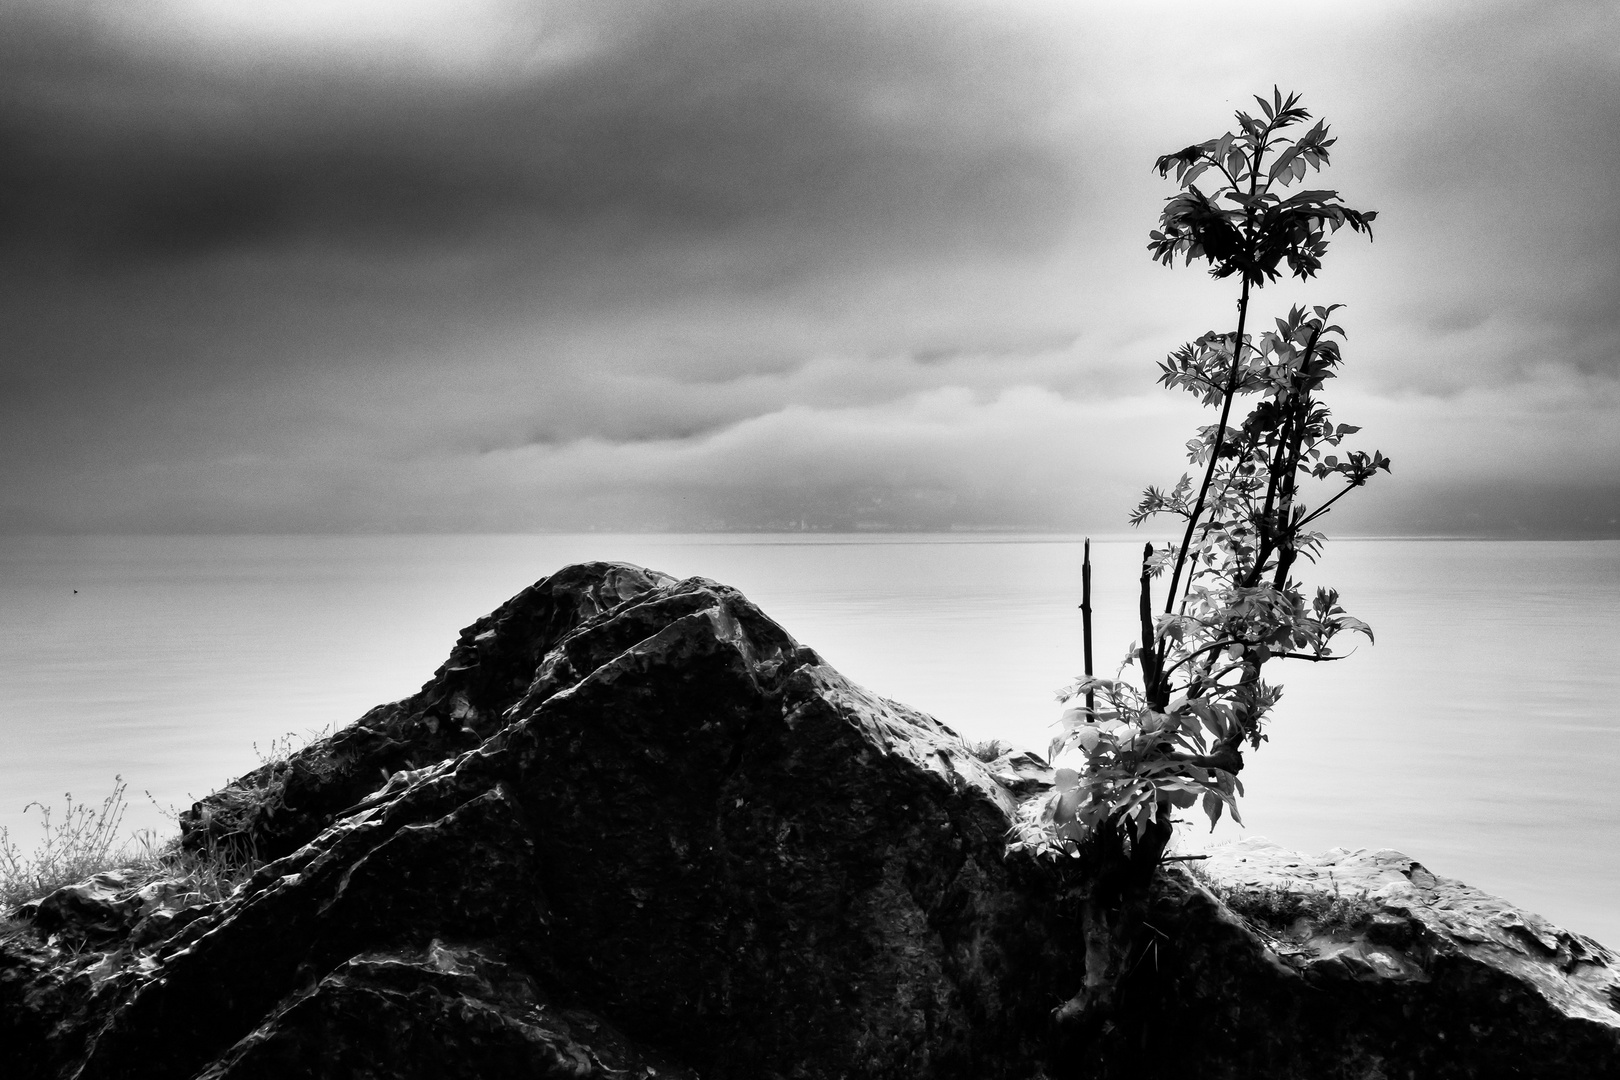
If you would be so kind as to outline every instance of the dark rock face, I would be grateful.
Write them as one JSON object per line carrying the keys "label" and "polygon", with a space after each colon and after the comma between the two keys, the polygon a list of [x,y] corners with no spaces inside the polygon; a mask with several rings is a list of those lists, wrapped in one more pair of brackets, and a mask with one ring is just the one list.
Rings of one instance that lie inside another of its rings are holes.
{"label": "dark rock face", "polygon": [[504,726],[506,712],[529,688],[543,659],[564,637],[587,621],[653,589],[676,584],[670,576],[620,564],[570,566],[532,586],[462,632],[448,660],[418,695],[373,709],[353,725],[283,761],[261,767],[180,815],[186,846],[225,845],[264,860],[281,858],[314,838],[340,813],[370,796],[383,797],[383,781],[392,782],[388,795],[410,782],[413,771],[435,765],[478,746]]}
{"label": "dark rock face", "polygon": [[[969,1078],[1212,1076],[1490,1076],[1492,1061],[1530,1062],[1521,1075],[1602,1076],[1620,1071],[1620,1014],[1580,1016],[1528,978],[1309,978],[1184,872],[1162,874],[1137,963],[1115,1011],[1059,1026],[1052,1014],[1082,984],[1084,951],[1074,897],[1086,887],[1081,869],[1004,856],[1004,833],[1016,801],[1050,781],[1041,762],[1022,751],[982,764],[947,727],[850,684],[732,589],[614,564],[587,564],[543,580],[464,632],[449,660],[417,696],[371,711],[354,726],[201,802],[184,819],[187,845],[220,845],[273,858],[229,900],[199,909],[146,908],[107,881],[95,896],[48,898],[26,913],[43,934],[53,911],[81,920],[79,959],[21,939],[0,943],[0,1062],[8,1078],[476,1077]],[[1412,1017],[1467,1028],[1470,1037],[1445,1042],[1412,1032]],[[1539,1073],[1533,1055],[1562,1039],[1573,1049]]]}
{"label": "dark rock face", "polygon": [[[1597,1076],[1620,1075],[1620,967],[1606,948],[1460,882],[1440,877],[1397,851],[1337,850],[1314,856],[1290,852],[1258,838],[1219,848],[1200,865],[1201,875],[1229,904],[1212,904],[1207,891],[1164,892],[1159,903],[1163,917],[1184,927],[1173,945],[1182,974],[1160,1007],[1219,1019],[1209,1026],[1228,1033],[1210,1076]],[[1315,1044],[1235,1038],[1257,1010],[1270,1022],[1320,1034]],[[1245,977],[1235,959],[1255,938],[1248,951],[1278,974],[1268,981]]]}
{"label": "dark rock face", "polygon": [[283,1080],[288,1077],[480,1078],[494,1076],[694,1080],[695,1075],[646,1054],[602,1019],[584,1010],[556,1010],[523,969],[479,947],[446,945],[436,939],[422,949],[361,954],[344,962],[312,987],[281,1003],[265,1022],[199,1075],[199,1080]]}
{"label": "dark rock face", "polygon": [[[93,1034],[73,1075],[86,1078],[228,1075],[316,1060],[334,1076],[358,1075],[398,1040],[367,1033],[338,1055],[322,1049],[350,1024],[381,1030],[412,1011],[429,1041],[455,1000],[486,1004],[491,1053],[549,1053],[538,1017],[598,1016],[602,1036],[571,1022],[575,1042],[626,1060],[668,1059],[705,1076],[1028,1076],[1041,1055],[1047,1012],[1069,987],[1058,957],[1073,952],[1072,934],[1036,867],[1001,855],[1010,795],[943,725],[851,686],[732,589],[603,564],[568,569],[535,586],[465,632],[448,662],[415,698],[384,708],[281,768],[267,768],[193,808],[186,836],[282,854],[235,897],[147,956],[148,968]],[[526,993],[456,989],[423,967],[433,950],[469,949],[522,971]],[[464,1045],[474,1029],[444,1031],[444,1045]]]}

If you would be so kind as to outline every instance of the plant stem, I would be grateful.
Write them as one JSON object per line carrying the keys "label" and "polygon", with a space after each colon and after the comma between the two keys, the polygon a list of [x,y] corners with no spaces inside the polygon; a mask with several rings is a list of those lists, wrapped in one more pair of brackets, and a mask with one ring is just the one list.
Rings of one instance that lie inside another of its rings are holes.
{"label": "plant stem", "polygon": [[1150,706],[1162,710],[1168,702],[1168,696],[1165,692],[1161,668],[1162,664],[1155,635],[1151,591],[1151,573],[1149,563],[1153,553],[1153,545],[1149,543],[1144,546],[1143,563],[1140,581],[1139,615],[1142,638],[1140,662],[1143,674],[1145,693]]}
{"label": "plant stem", "polygon": [[[1250,296],[1250,271],[1245,265],[1240,270],[1242,285],[1238,304],[1239,318],[1233,349],[1232,367],[1223,396],[1223,405],[1216,438],[1196,503],[1179,550],[1167,595],[1165,613],[1170,615],[1176,602],[1181,573],[1215,472],[1238,382],[1244,345],[1244,336]],[[1273,118],[1264,128],[1258,138],[1249,162],[1249,197],[1253,197],[1259,189],[1259,178],[1270,138],[1277,126],[1277,119]],[[1243,233],[1245,240],[1245,254],[1252,258],[1254,245],[1255,211],[1252,203],[1246,206]],[[1237,181],[1227,172],[1235,190]]]}
{"label": "plant stem", "polygon": [[1177,556],[1167,596],[1166,615],[1171,612],[1176,598],[1182,572],[1198,522],[1202,514],[1218,461],[1239,378],[1250,289],[1249,280],[1245,277],[1238,306],[1239,316],[1230,374],[1224,391],[1222,409],[1218,429],[1193,512],[1189,517],[1186,531]]}
{"label": "plant stem", "polygon": [[[1297,554],[1296,545],[1297,535],[1301,527],[1299,522],[1290,522],[1297,488],[1299,468],[1312,402],[1306,370],[1303,364],[1292,392],[1294,399],[1294,424],[1277,505],[1277,518],[1280,528],[1277,549],[1277,565],[1274,576],[1274,588],[1281,589],[1286,585],[1289,572]],[[1318,334],[1313,334],[1309,349],[1314,350]]]}
{"label": "plant stem", "polygon": [[1301,529],[1327,512],[1335,502],[1359,485],[1353,483],[1348,485],[1315,510],[1302,519],[1299,525]]}
{"label": "plant stem", "polygon": [[[1291,490],[1298,459],[1295,447],[1303,437],[1303,428],[1309,416],[1309,394],[1303,388],[1309,366],[1314,357],[1323,328],[1319,325],[1309,338],[1298,372],[1290,381],[1289,400],[1296,406],[1288,412],[1278,434],[1277,448],[1270,464],[1266,501],[1259,520],[1261,541],[1252,566],[1241,582],[1244,587],[1255,587],[1264,573],[1267,560],[1287,542],[1291,551],[1293,536],[1304,526],[1302,522],[1290,529],[1286,520],[1290,496],[1284,493]],[[1284,511],[1274,519],[1273,515],[1280,493],[1283,497]],[[1299,404],[1302,391],[1306,394],[1303,406]]]}
{"label": "plant stem", "polygon": [[[1082,602],[1080,606],[1082,614],[1084,674],[1089,681],[1093,674],[1091,583],[1090,540],[1088,536],[1084,542],[1084,548],[1082,570]],[[1086,694],[1086,708],[1089,715],[1095,717],[1095,690],[1088,687]]]}

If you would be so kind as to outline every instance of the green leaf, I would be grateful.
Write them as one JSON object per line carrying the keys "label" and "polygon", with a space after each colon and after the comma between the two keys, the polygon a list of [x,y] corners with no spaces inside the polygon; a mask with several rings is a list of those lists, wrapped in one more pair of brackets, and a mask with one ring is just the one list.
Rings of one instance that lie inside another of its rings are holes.
{"label": "green leaf", "polygon": [[1210,822],[1211,833],[1218,823],[1224,806],[1224,800],[1213,793],[1207,792],[1202,797],[1202,807]]}

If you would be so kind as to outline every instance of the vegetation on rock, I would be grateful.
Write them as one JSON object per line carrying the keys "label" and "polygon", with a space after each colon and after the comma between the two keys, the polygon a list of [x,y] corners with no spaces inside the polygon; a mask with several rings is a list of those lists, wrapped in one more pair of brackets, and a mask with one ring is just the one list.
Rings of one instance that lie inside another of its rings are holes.
{"label": "vegetation on rock", "polygon": [[[41,836],[32,850],[25,852],[4,828],[0,828],[0,936],[39,929],[41,902],[49,909],[55,896],[95,923],[104,915],[102,896],[116,898],[111,907],[125,906],[127,915],[147,914],[134,894],[155,884],[164,884],[161,907],[173,911],[192,905],[216,903],[228,896],[260,866],[258,861],[219,847],[183,849],[178,836],[162,839],[152,829],[118,838],[126,809],[126,782],[116,777],[113,790],[99,805],[75,801],[69,792],[61,818],[54,816],[51,808],[35,802],[27,806],[41,813]],[[70,925],[68,937],[82,937]],[[84,897],[68,897],[76,888]]]}
{"label": "vegetation on rock", "polygon": [[[0,936],[0,1075],[15,1080],[386,1076],[443,1080],[517,1074],[618,1080],[864,1077],[916,1080],[1138,1080],[1187,1075],[1188,1054],[1165,1051],[1164,1031],[1195,1051],[1199,1077],[1556,1076],[1560,1080],[1615,1075],[1620,1053],[1620,976],[1608,951],[1388,852],[1306,857],[1248,845],[1198,865],[1226,906],[1175,865],[1154,876],[1143,910],[1152,933],[1105,1024],[1055,1025],[1050,1011],[1082,981],[1076,959],[1094,940],[1074,901],[1096,881],[1084,861],[1005,857],[1004,833],[1019,803],[1051,782],[1035,755],[964,741],[938,721],[854,686],[732,588],[601,562],[559,570],[465,630],[447,661],[417,695],[370,711],[358,723],[243,778],[181,817],[189,849],[282,851],[220,901],[199,904],[183,885],[109,872],[24,907],[25,932]],[[236,813],[269,798],[275,813]]]}
{"label": "vegetation on rock", "polygon": [[[1238,129],[1157,159],[1155,170],[1178,183],[1147,246],[1154,260],[1167,264],[1204,260],[1215,279],[1239,279],[1236,331],[1210,331],[1172,353],[1160,366],[1160,383],[1192,393],[1220,416],[1187,444],[1192,470],[1168,488],[1149,487],[1130,519],[1133,527],[1159,514],[1182,519],[1181,541],[1144,547],[1139,599],[1140,637],[1115,678],[1082,677],[1061,693],[1067,705],[1052,755],[1078,750],[1076,768],[1059,768],[1049,795],[1025,804],[1015,828],[1015,848],[1087,859],[1096,883],[1087,904],[1098,954],[1088,957],[1088,991],[1070,1005],[1076,1010],[1109,993],[1124,957],[1102,941],[1131,936],[1117,921],[1162,858],[1176,812],[1201,804],[1213,827],[1225,810],[1236,816],[1244,749],[1266,740],[1265,722],[1282,691],[1262,678],[1263,669],[1276,660],[1334,661],[1339,634],[1372,631],[1342,609],[1337,591],[1320,587],[1310,599],[1294,575],[1299,558],[1314,559],[1326,539],[1314,526],[1344,496],[1390,465],[1384,455],[1340,446],[1358,427],[1333,421],[1322,391],[1341,365],[1343,329],[1330,322],[1338,305],[1292,309],[1263,334],[1249,332],[1251,292],[1277,280],[1283,267],[1303,281],[1317,274],[1332,234],[1343,227],[1370,235],[1375,213],[1346,207],[1334,190],[1286,190],[1327,163],[1335,140],[1322,120],[1296,135],[1288,133],[1312,118],[1293,94],[1258,98],[1261,117],[1237,112]],[[1231,425],[1233,406],[1240,396],[1257,400],[1244,419]],[[1169,580],[1158,605],[1152,587],[1167,572]],[[1308,503],[1311,480],[1329,487]],[[1134,663],[1139,681],[1125,674]]]}
{"label": "vegetation on rock", "polygon": [[[121,880],[142,885],[162,879],[184,884],[183,894],[195,902],[221,900],[263,863],[248,838],[234,836],[216,840],[212,837],[183,846],[179,835],[163,839],[154,829],[123,836],[127,782],[115,776],[112,791],[99,804],[77,801],[67,792],[60,817],[53,808],[37,801],[25,805],[24,814],[38,810],[40,831],[33,848],[26,848],[4,827],[0,827],[0,929],[4,929],[12,913],[25,903],[101,874],[119,870]],[[291,732],[271,740],[266,749],[253,745],[263,773],[276,779],[299,769],[330,769],[325,759],[302,753],[302,748],[330,734],[330,727],[301,736]],[[229,787],[229,804],[241,818],[271,814],[284,785],[251,789],[239,784]],[[158,806],[167,818],[178,821],[181,813]]]}
{"label": "vegetation on rock", "polygon": [[42,835],[33,850],[24,851],[5,828],[0,826],[0,917],[10,912],[22,903],[108,868],[122,857],[129,842],[120,839],[126,783],[118,776],[113,791],[98,807],[93,803],[75,802],[71,793],[66,794],[63,815],[53,820],[53,807],[33,801],[24,808],[24,814],[36,810],[40,813]]}

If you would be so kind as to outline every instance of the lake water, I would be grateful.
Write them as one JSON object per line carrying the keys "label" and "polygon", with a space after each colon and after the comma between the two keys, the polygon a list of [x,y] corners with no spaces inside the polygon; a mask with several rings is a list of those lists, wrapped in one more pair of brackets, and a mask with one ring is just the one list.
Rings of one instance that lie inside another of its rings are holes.
{"label": "lake water", "polygon": [[[141,792],[178,807],[252,767],[273,738],[351,722],[372,705],[411,694],[444,658],[461,628],[534,580],[573,560],[619,559],[735,585],[842,671],[875,691],[930,712],[971,738],[999,737],[1044,750],[1057,712],[1052,691],[1080,671],[1078,538],[982,536],[581,536],[0,538],[0,825],[31,844],[39,813],[21,813],[30,800],[99,799],[122,774],[134,798],[126,824],[173,829]],[[1386,845],[1613,945],[1620,945],[1620,804],[1614,797],[1620,765],[1620,542],[1555,543],[1338,540],[1306,580],[1339,587],[1349,610],[1372,624],[1379,639],[1340,664],[1282,666],[1270,677],[1287,688],[1265,744],[1245,770],[1247,831],[1301,850]],[[1116,665],[1131,641],[1138,537],[1095,543],[1098,670]],[[1240,835],[1225,824],[1214,839]]]}

